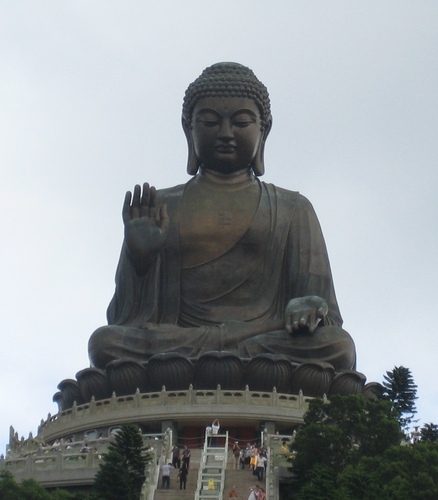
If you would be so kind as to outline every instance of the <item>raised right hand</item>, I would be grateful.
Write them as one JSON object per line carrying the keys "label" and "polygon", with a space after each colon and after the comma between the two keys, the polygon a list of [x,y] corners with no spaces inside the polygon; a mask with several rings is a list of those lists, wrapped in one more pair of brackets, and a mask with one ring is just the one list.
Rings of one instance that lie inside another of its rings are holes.
{"label": "raised right hand", "polygon": [[148,183],[143,183],[143,191],[139,185],[135,185],[133,194],[129,191],[126,193],[123,206],[122,215],[125,228],[125,241],[129,255],[137,267],[141,267],[147,263],[148,259],[155,255],[163,245],[166,239],[169,225],[169,220],[166,204],[156,208],[156,189],[152,186],[150,187]]}

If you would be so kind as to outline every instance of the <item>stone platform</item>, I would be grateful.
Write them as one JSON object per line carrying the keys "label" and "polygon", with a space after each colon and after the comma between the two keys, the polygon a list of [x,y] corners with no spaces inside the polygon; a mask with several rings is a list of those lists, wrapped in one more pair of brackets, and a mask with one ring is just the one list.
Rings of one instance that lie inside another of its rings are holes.
{"label": "stone platform", "polygon": [[96,401],[93,397],[89,403],[73,406],[41,421],[37,435],[28,439],[18,439],[18,435],[11,431],[9,451],[6,457],[0,461],[0,470],[9,470],[19,481],[32,477],[47,487],[74,487],[91,485],[98,469],[101,455],[105,452],[113,432],[123,424],[130,423],[138,425],[148,446],[153,446],[165,458],[173,443],[186,444],[192,449],[198,448],[198,443],[190,437],[197,433],[203,435],[206,427],[215,419],[219,419],[222,429],[232,429],[234,435],[240,435],[241,441],[253,439],[260,443],[262,429],[269,433],[289,434],[302,423],[310,399],[301,393],[297,395],[246,390],[196,390],[191,387],[185,390],[142,393],[138,392],[129,396],[118,396],[114,394],[109,398]]}
{"label": "stone platform", "polygon": [[197,390],[190,388],[184,391],[167,391],[163,388],[161,392],[145,393],[137,392],[130,396],[118,396],[114,395],[110,398],[96,401],[92,398],[90,402],[79,406],[75,404],[70,409],[62,411],[41,423],[37,438],[45,442],[67,437],[71,434],[86,433],[91,429],[98,433],[110,427],[128,423],[139,423],[150,431],[160,432],[164,431],[163,426],[174,422],[173,432],[182,427],[197,425],[204,427],[217,417],[223,426],[254,426],[259,429],[260,423],[273,422],[278,430],[288,429],[302,423],[310,399],[300,394],[296,395],[273,392],[221,390],[219,386],[216,390]]}

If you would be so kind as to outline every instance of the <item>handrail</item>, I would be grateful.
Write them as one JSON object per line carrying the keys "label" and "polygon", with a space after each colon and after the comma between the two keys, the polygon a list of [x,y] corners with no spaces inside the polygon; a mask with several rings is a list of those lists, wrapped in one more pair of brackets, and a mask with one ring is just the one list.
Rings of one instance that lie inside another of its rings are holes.
{"label": "handrail", "polygon": [[281,463],[287,460],[283,453],[279,452],[280,443],[285,440],[290,444],[292,444],[295,438],[295,432],[291,435],[269,434],[265,431],[264,436],[268,451],[268,464],[266,472],[266,496],[271,500],[279,500],[278,470]]}
{"label": "handrail", "polygon": [[172,437],[172,431],[169,427],[164,434],[163,445],[161,449],[161,454],[158,460],[156,449],[152,458],[152,462],[149,462],[146,468],[146,478],[141,490],[140,500],[148,500],[153,498],[158,483],[161,466],[167,462],[167,458],[171,451]]}
{"label": "handrail", "polygon": [[[224,434],[217,434],[213,435],[206,429],[204,445],[202,452],[195,496],[195,500],[209,499],[212,500],[222,500],[223,498],[225,483],[225,472],[228,460],[228,444],[229,442],[228,431]],[[212,439],[225,438],[225,446],[212,446]],[[209,468],[217,469],[219,472],[208,472]],[[208,484],[208,494],[204,488],[204,484]],[[215,462],[211,467],[208,461]]]}

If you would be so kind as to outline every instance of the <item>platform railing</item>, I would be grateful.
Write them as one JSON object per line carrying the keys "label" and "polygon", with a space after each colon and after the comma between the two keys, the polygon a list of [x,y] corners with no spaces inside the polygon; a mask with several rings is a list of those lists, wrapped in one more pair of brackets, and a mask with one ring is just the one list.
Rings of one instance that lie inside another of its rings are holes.
{"label": "platform railing", "polygon": [[[69,476],[74,481],[76,475],[82,479],[84,483],[91,484],[112,439],[113,438],[102,438],[95,440],[91,440],[60,444],[56,447],[52,446],[41,447],[31,450],[27,447],[20,453],[15,453],[13,457],[0,458],[0,470],[7,470],[20,479],[35,478],[43,485],[50,486],[48,476],[53,471],[70,471]],[[147,489],[153,491],[158,481],[159,465],[170,452],[172,440],[172,432],[169,428],[165,433],[142,434],[143,444],[148,446],[146,453],[151,455],[150,465],[147,471],[150,478],[147,485]],[[148,499],[153,497],[144,497]]]}
{"label": "platform railing", "polygon": [[100,400],[91,399],[89,403],[79,405],[73,404],[72,408],[64,410],[53,416],[49,414],[47,419],[41,423],[38,429],[38,434],[44,433],[47,428],[93,416],[98,414],[109,413],[130,409],[150,409],[156,407],[163,407],[168,408],[174,406],[181,405],[194,407],[207,404],[228,405],[239,405],[256,406],[275,409],[283,409],[302,411],[306,411],[310,397],[305,397],[301,392],[297,395],[277,393],[275,389],[271,392],[250,391],[248,386],[243,390],[222,390],[219,385],[216,390],[197,390],[190,386],[188,390],[168,391],[164,388],[159,392],[141,393],[137,390],[135,394],[127,396],[117,396],[114,392],[111,398]]}

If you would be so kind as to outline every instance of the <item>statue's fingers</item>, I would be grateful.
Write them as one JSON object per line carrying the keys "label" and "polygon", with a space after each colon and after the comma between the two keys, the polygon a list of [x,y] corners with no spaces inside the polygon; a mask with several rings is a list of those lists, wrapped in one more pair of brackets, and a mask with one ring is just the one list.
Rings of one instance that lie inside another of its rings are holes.
{"label": "statue's fingers", "polygon": [[167,210],[167,204],[163,204],[158,211],[159,221],[158,220],[159,225],[162,230],[167,231],[169,227],[169,223],[170,221]]}
{"label": "statue's fingers", "polygon": [[300,327],[308,326],[309,324],[310,317],[309,316],[301,315],[299,319],[298,323]]}
{"label": "statue's fingers", "polygon": [[293,314],[291,319],[292,329],[296,331],[297,330],[300,328],[300,316],[297,315],[297,314]]}
{"label": "statue's fingers", "polygon": [[150,191],[149,184],[147,183],[143,183],[142,192],[140,201],[139,205],[140,211],[140,216],[145,217],[149,216]]}
{"label": "statue's fingers", "polygon": [[124,224],[131,220],[131,203],[132,193],[128,190],[125,195],[122,211],[122,217]]}
{"label": "statue's fingers", "polygon": [[156,206],[156,189],[154,186],[150,186],[149,193],[150,194],[149,199],[149,203],[148,203],[150,208],[155,208]]}
{"label": "statue's fingers", "polygon": [[149,209],[149,217],[155,219],[157,214],[156,201],[156,188],[152,186],[151,186],[150,190]]}
{"label": "statue's fingers", "polygon": [[325,307],[321,307],[317,310],[316,315],[318,319],[322,319],[326,316],[327,312],[327,308]]}
{"label": "statue's fingers", "polygon": [[135,218],[139,218],[140,216],[140,207],[141,189],[140,185],[135,185],[131,204],[131,214],[133,219]]}
{"label": "statue's fingers", "polygon": [[315,314],[311,314],[309,317],[308,328],[311,333],[313,333],[315,330],[320,320],[320,318]]}
{"label": "statue's fingers", "polygon": [[132,202],[132,205],[138,205],[140,204],[141,192],[141,186],[137,184],[134,187]]}

